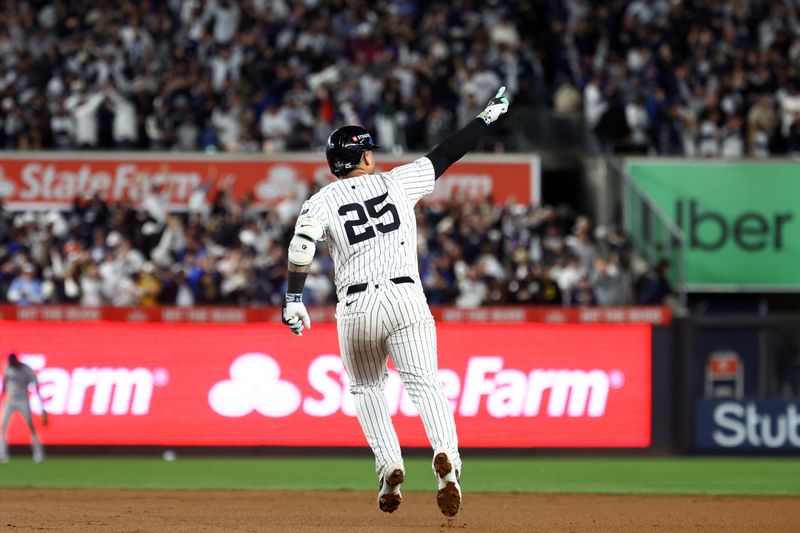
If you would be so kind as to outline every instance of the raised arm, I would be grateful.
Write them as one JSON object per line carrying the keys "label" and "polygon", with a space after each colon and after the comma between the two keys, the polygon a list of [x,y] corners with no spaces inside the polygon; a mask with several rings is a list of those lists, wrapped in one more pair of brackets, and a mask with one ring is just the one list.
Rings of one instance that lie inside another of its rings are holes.
{"label": "raised arm", "polygon": [[449,135],[426,156],[432,162],[437,180],[449,167],[467,153],[475,148],[482,137],[486,133],[488,126],[494,122],[508,110],[509,104],[508,98],[504,95],[506,89],[503,85],[479,115],[464,127]]}

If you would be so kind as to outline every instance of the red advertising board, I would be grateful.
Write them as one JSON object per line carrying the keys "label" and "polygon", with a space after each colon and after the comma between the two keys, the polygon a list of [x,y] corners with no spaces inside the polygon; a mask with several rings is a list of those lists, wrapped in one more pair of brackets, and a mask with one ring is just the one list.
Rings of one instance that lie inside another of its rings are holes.
{"label": "red advertising board", "polygon": [[[49,208],[67,208],[76,196],[89,196],[98,193],[113,204],[126,199],[139,206],[149,193],[161,195],[172,209],[186,209],[192,190],[207,183],[211,191],[221,186],[231,185],[231,191],[236,200],[252,193],[256,206],[271,206],[290,195],[306,198],[312,182],[325,184],[335,179],[330,173],[323,153],[276,156],[215,155],[211,156],[149,153],[143,154],[126,153],[118,154],[79,153],[63,154],[26,153],[0,155],[0,195],[11,209]],[[439,181],[429,200],[443,200],[492,197],[499,203],[540,203],[540,173],[538,157],[484,155],[467,157],[453,165]],[[415,156],[398,157],[380,154],[378,158],[378,168],[383,171],[411,161]]]}
{"label": "red advertising board", "polygon": [[[44,444],[95,445],[192,445],[365,446],[340,358],[334,324],[318,324],[302,337],[292,337],[278,324],[164,324],[0,322],[0,353],[15,352],[37,371],[51,424],[41,430]],[[651,326],[642,324],[572,325],[443,323],[438,326],[439,375],[455,414],[462,447],[648,447],[651,433]],[[428,446],[420,419],[395,370],[390,370],[386,395],[403,446]],[[30,442],[19,416],[11,423],[10,442]],[[39,401],[33,401],[34,411],[40,411]]]}
{"label": "red advertising board", "polygon": [[[206,306],[177,307],[171,306],[147,307],[95,307],[75,305],[49,305],[27,306],[0,305],[0,321],[92,322],[96,321],[192,323],[234,323],[281,322],[281,309],[277,307]],[[531,322],[558,323],[646,323],[656,325],[667,325],[671,323],[671,308],[664,306],[587,307],[535,306],[490,306],[475,308],[463,308],[448,306],[433,306],[431,310],[437,322],[493,322],[508,323]],[[313,323],[335,321],[335,306],[316,306],[308,308]]]}

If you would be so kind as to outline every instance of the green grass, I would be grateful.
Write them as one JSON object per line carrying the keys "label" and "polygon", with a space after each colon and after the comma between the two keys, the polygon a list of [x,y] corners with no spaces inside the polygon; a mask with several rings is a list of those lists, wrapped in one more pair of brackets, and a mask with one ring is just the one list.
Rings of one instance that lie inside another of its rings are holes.
{"label": "green grass", "polygon": [[[463,489],[475,492],[510,492],[644,494],[800,495],[800,459],[788,458],[712,458],[633,458],[629,459],[545,458],[476,458],[467,460],[462,477]],[[34,465],[28,457],[18,455],[8,464],[0,465],[0,487],[73,488],[311,490],[375,490],[377,485],[370,458],[182,458],[167,463],[159,458],[50,458],[44,464]],[[434,483],[428,459],[412,458],[406,461],[407,473],[404,490],[430,490]]]}

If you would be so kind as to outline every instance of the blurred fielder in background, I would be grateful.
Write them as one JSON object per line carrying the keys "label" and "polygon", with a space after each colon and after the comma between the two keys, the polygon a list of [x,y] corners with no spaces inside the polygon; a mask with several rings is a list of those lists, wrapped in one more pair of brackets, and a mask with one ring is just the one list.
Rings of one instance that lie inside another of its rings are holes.
{"label": "blurred fielder in background", "polygon": [[[44,450],[33,423],[29,399],[29,385],[34,383],[40,402],[43,404],[38,382],[35,372],[28,366],[22,363],[13,352],[8,358],[8,363],[3,376],[3,386],[0,400],[4,399],[2,421],[2,433],[0,433],[0,463],[7,463],[9,458],[6,436],[10,418],[14,412],[19,411],[25,419],[31,432],[32,440],[33,461],[40,464],[44,459]],[[47,426],[48,420],[47,414],[42,407],[42,424]]]}

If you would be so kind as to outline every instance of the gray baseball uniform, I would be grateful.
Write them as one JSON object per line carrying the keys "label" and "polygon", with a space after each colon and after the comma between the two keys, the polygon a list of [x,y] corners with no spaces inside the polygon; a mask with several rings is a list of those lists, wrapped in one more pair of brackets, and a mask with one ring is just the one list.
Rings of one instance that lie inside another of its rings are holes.
{"label": "gray baseball uniform", "polygon": [[8,461],[8,449],[6,437],[10,417],[15,412],[20,412],[28,425],[32,435],[32,445],[34,461],[39,462],[44,459],[44,451],[33,424],[29,400],[29,386],[33,383],[38,389],[38,382],[35,372],[28,366],[22,363],[17,366],[8,365],[5,370],[3,381],[3,389],[5,393],[5,401],[2,419],[2,426],[0,436],[0,461]]}
{"label": "gray baseball uniform", "polygon": [[423,157],[411,163],[395,168],[388,172],[342,179],[327,185],[303,204],[296,227],[315,222],[323,227],[335,266],[335,282],[339,299],[336,312],[341,353],[355,399],[357,417],[376,459],[376,471],[380,477],[387,465],[402,464],[401,450],[383,391],[387,375],[386,362],[390,356],[420,414],[428,437],[434,450],[447,450],[454,460],[456,471],[461,469],[453,412],[438,380],[438,370],[435,325],[422,288],[418,270],[417,251],[417,229],[414,207],[418,200],[434,190],[435,172],[430,160]]}

